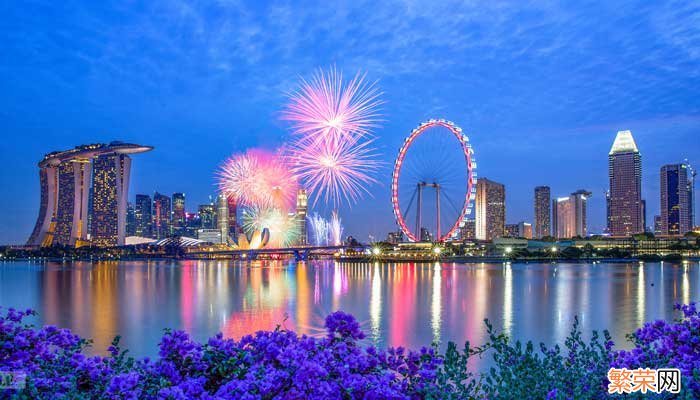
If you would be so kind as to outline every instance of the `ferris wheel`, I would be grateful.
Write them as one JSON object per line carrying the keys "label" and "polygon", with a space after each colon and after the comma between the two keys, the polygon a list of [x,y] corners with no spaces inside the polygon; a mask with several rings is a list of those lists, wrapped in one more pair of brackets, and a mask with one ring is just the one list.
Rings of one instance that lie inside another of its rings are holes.
{"label": "ferris wheel", "polygon": [[405,140],[399,151],[392,174],[392,202],[394,215],[401,230],[411,242],[434,241],[443,242],[457,237],[472,209],[472,202],[476,194],[476,164],[473,150],[465,133],[453,122],[442,119],[432,119],[414,128]]}

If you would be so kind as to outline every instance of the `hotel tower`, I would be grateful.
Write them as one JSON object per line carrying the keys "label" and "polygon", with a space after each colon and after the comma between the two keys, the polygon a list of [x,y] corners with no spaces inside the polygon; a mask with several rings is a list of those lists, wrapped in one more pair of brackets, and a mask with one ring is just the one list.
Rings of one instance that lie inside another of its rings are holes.
{"label": "hotel tower", "polygon": [[[100,246],[110,246],[123,245],[126,231],[126,212],[131,160],[129,154],[151,151],[153,147],[117,142],[106,144],[92,144],[78,146],[71,150],[48,153],[39,163],[40,193],[40,206],[38,218],[27,244],[33,246],[49,246],[57,244],[72,246],[79,246],[91,243]],[[92,220],[88,231],[88,216]],[[92,206],[89,207],[89,197],[92,197]]]}

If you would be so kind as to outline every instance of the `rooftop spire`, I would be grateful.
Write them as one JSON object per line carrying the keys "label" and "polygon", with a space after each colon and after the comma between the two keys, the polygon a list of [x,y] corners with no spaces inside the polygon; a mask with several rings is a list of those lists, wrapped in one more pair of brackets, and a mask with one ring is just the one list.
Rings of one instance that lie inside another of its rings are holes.
{"label": "rooftop spire", "polygon": [[623,131],[618,131],[615,139],[609,154],[635,152],[639,152],[631,132],[632,131],[627,130]]}

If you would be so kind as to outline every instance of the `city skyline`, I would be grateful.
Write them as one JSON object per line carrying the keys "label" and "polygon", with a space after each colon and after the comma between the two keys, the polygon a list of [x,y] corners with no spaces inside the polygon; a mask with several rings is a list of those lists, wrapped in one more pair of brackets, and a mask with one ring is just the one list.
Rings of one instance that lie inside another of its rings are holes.
{"label": "city skyline", "polygon": [[[281,5],[267,6],[195,5],[182,9],[169,4],[147,6],[143,13],[122,15],[102,6],[76,5],[80,12],[71,12],[49,4],[59,18],[44,19],[36,6],[10,7],[4,47],[7,62],[2,65],[4,79],[2,131],[9,132],[0,154],[14,168],[0,176],[0,183],[8,194],[0,200],[0,243],[22,244],[31,233],[40,196],[36,178],[36,162],[45,152],[84,143],[122,141],[152,144],[157,150],[135,161],[129,201],[138,193],[187,193],[189,204],[203,204],[216,189],[212,172],[231,154],[255,147],[274,148],[288,136],[278,115],[297,79],[333,64],[348,74],[364,71],[370,81],[378,80],[385,99],[377,143],[384,162],[390,165],[403,139],[418,122],[431,118],[448,118],[461,126],[469,136],[479,163],[479,174],[506,184],[507,222],[533,221],[532,187],[545,184],[557,195],[582,186],[595,193],[588,205],[589,232],[601,232],[605,227],[606,156],[616,131],[630,129],[643,155],[641,198],[647,201],[647,227],[659,212],[659,169],[665,164],[697,163],[700,106],[697,45],[681,38],[699,34],[683,5],[662,3],[638,7],[637,2],[624,2],[613,7],[598,5],[573,9],[539,4],[498,9],[487,6],[432,4],[420,12],[405,4],[384,4],[368,8],[390,23],[374,25],[361,5],[347,5],[342,12],[302,11]],[[377,176],[384,184],[370,187],[371,194],[355,206],[340,208],[347,233],[366,240],[368,233],[380,238],[396,229],[389,199],[389,167]],[[450,22],[415,24],[425,12],[437,14],[453,10]],[[330,19],[336,27],[355,21],[352,32],[319,23]],[[176,22],[151,24],[158,15],[171,15]],[[314,21],[304,30],[292,22],[302,17]],[[314,53],[303,48],[301,38],[317,42]],[[85,32],[103,35],[98,44],[86,40]],[[183,40],[167,43],[174,30]],[[56,40],[59,32],[70,40]],[[28,45],[13,46],[20,39]]]}

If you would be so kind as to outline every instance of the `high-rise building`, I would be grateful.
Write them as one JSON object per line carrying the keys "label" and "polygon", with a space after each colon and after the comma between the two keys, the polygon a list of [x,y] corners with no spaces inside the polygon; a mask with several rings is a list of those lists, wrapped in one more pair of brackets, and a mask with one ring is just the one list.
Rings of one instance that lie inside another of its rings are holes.
{"label": "high-rise building", "polygon": [[550,208],[551,200],[551,191],[549,186],[537,186],[535,189],[534,208],[535,226],[535,237],[539,239],[540,238],[551,235],[551,222],[550,218],[551,212]]}
{"label": "high-rise building", "polygon": [[660,175],[660,233],[663,235],[683,235],[692,230],[692,177],[689,173],[689,167],[685,164],[673,164],[661,166]]}
{"label": "high-rise building", "polygon": [[198,229],[201,229],[201,223],[198,211],[193,213],[192,213],[188,212],[186,214],[186,229],[185,236],[196,238]]}
{"label": "high-rise building", "polygon": [[[123,244],[126,226],[126,204],[130,166],[129,154],[150,151],[152,147],[116,142],[105,144],[94,144],[78,146],[71,150],[48,153],[39,163],[41,195],[39,215],[34,229],[27,243],[34,246],[49,246],[56,244],[79,246],[91,239],[95,245],[108,246]],[[93,204],[90,208],[90,198]]]}
{"label": "high-rise building", "polygon": [[519,228],[518,224],[507,224],[505,225],[505,229],[504,236],[507,237],[512,238],[516,238],[520,237],[519,234]]}
{"label": "high-rise building", "polygon": [[583,190],[579,190],[566,197],[561,197],[553,200],[552,223],[553,231],[555,238],[562,238],[566,239],[574,237],[586,237],[588,232],[587,229],[587,199],[591,196],[590,192]]}
{"label": "high-rise building", "polygon": [[295,217],[299,228],[300,237],[299,235],[299,245],[306,245],[308,242],[308,236],[306,224],[306,218],[308,206],[308,198],[307,193],[305,189],[300,189],[297,194],[296,209],[296,213]]}
{"label": "high-rise building", "polygon": [[464,226],[460,228],[460,236],[462,240],[471,240],[476,239],[476,224],[475,220],[470,218],[465,220]]}
{"label": "high-rise building", "polygon": [[532,224],[523,221],[513,224],[505,224],[505,237],[532,239],[533,230],[532,230]]}
{"label": "high-rise building", "polygon": [[136,232],[136,217],[134,204],[130,202],[127,203],[126,226],[126,235],[127,237],[131,236],[135,236]]}
{"label": "high-rise building", "polygon": [[609,169],[610,191],[608,202],[609,206],[608,213],[608,231],[612,236],[625,237],[644,232],[643,209],[641,194],[641,183],[642,173],[641,156],[630,131],[621,131],[617,134],[609,154]]}
{"label": "high-rise building", "polygon": [[186,226],[185,203],[185,193],[172,193],[172,229],[174,234],[180,235],[184,235]]}
{"label": "high-rise building", "polygon": [[88,195],[90,185],[91,165],[88,160],[77,159],[60,163],[58,170],[59,185],[58,200],[58,206],[55,219],[54,243],[72,246],[79,244],[87,239]]}
{"label": "high-rise building", "polygon": [[153,199],[153,222],[154,238],[159,239],[167,238],[171,236],[171,204],[169,196],[155,192]]}
{"label": "high-rise building", "polygon": [[227,200],[228,204],[229,216],[229,236],[234,238],[238,238],[239,233],[241,232],[238,226],[237,217],[237,202],[234,196],[228,196]]}
{"label": "high-rise building", "polygon": [[533,233],[532,224],[525,222],[521,222],[518,224],[519,232],[519,237],[528,239],[532,239],[533,237]]}
{"label": "high-rise building", "polygon": [[214,205],[210,203],[211,204],[205,204],[199,205],[198,210],[199,217],[200,223],[200,229],[216,229],[215,219],[216,215],[216,210]]}
{"label": "high-rise building", "polygon": [[126,210],[131,159],[128,155],[115,153],[100,155],[93,160],[93,197],[91,225],[91,241],[98,246],[110,246],[123,245],[126,234]]}
{"label": "high-rise building", "polygon": [[227,197],[224,193],[220,193],[217,197],[217,228],[220,232],[221,239],[221,243],[228,243],[229,231],[229,209],[228,204]]}
{"label": "high-rise building", "polygon": [[652,232],[656,235],[660,235],[662,231],[661,232],[662,227],[661,216],[659,215],[655,215],[654,218],[654,232]]}
{"label": "high-rise building", "polygon": [[476,238],[482,240],[491,240],[504,235],[505,225],[505,189],[504,185],[481,177],[477,182],[476,205]]}
{"label": "high-rise building", "polygon": [[152,222],[153,224],[152,203],[150,195],[137,194],[135,204],[134,211],[136,223],[135,236],[150,238],[153,237]]}

